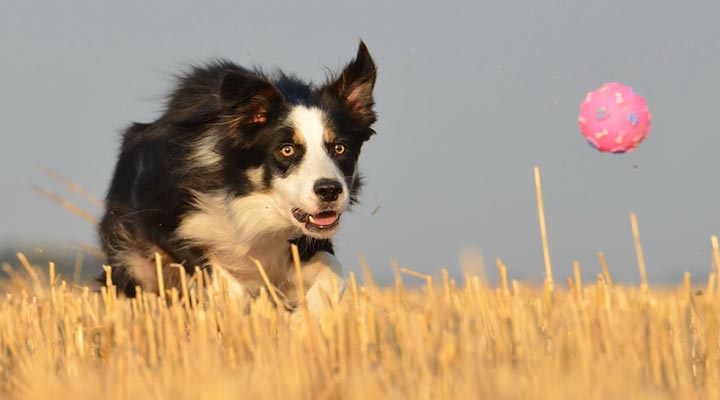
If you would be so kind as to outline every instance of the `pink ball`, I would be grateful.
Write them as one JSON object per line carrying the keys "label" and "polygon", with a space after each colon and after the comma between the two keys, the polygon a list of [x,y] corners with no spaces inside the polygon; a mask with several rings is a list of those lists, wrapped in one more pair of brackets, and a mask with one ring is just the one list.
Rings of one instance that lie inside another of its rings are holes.
{"label": "pink ball", "polygon": [[580,105],[579,125],[582,135],[594,146],[600,151],[618,153],[628,152],[636,148],[649,134],[651,115],[643,97],[634,93],[632,89],[615,82],[605,83],[601,88],[587,94],[586,98]]}

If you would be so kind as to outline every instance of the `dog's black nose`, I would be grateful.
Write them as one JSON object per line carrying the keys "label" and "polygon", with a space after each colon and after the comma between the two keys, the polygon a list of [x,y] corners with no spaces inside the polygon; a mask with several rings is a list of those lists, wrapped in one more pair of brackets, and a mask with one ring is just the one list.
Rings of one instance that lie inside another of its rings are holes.
{"label": "dog's black nose", "polygon": [[318,196],[322,200],[326,202],[331,202],[337,200],[338,196],[342,193],[343,188],[341,183],[337,181],[329,179],[321,179],[316,181],[314,185],[314,191]]}

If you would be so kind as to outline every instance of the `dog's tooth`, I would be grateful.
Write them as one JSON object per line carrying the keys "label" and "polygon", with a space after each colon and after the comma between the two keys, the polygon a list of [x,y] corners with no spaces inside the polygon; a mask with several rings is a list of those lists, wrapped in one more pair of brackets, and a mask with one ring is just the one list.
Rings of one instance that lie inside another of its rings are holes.
{"label": "dog's tooth", "polygon": [[315,220],[312,215],[308,215],[307,219],[308,219],[309,222],[314,224],[315,222]]}

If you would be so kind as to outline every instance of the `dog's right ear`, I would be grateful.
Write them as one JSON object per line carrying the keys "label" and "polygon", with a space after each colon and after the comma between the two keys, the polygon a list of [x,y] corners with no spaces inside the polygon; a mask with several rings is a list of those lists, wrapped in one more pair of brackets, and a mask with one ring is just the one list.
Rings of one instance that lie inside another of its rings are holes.
{"label": "dog's right ear", "polygon": [[231,71],[224,76],[220,87],[219,96],[219,101],[222,108],[227,109],[231,109],[240,115],[240,120],[235,119],[235,122],[256,124],[260,124],[266,121],[268,111],[272,108],[272,105],[283,101],[283,97],[276,87],[268,81],[256,75],[248,73],[236,71]]}

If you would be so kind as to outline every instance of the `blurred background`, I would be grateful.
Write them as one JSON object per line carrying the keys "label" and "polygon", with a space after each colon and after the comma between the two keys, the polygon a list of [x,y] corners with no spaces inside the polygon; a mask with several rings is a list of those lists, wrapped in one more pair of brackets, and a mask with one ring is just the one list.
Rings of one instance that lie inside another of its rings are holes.
{"label": "blurred background", "polygon": [[[684,270],[704,279],[711,268],[710,235],[720,234],[717,113],[720,82],[720,2],[708,0],[663,5],[653,0],[588,2],[551,0],[541,2],[367,1],[344,3],[333,1],[277,2],[206,1],[44,2],[4,1],[0,7],[0,51],[0,260],[16,262],[14,252],[25,251],[33,262],[55,257],[62,266],[74,266],[78,251],[96,243],[95,227],[27,187],[29,180],[71,199],[96,217],[102,211],[33,166],[41,162],[99,197],[104,197],[117,154],[121,130],[131,121],[150,121],[157,116],[175,72],[213,57],[225,57],[245,65],[281,68],[317,82],[324,79],[326,67],[334,71],[354,56],[358,41],[364,39],[380,67],[376,90],[378,133],[364,148],[360,166],[368,181],[360,205],[347,217],[335,244],[346,269],[359,272],[358,254],[366,257],[377,280],[387,282],[393,274],[389,263],[436,275],[443,266],[459,277],[461,264],[479,267],[485,259],[489,279],[496,279],[495,257],[502,257],[513,278],[542,282],[544,271],[532,168],[541,167],[551,255],[557,280],[571,273],[573,260],[578,260],[587,278],[600,271],[596,251],[604,250],[614,279],[626,282],[639,281],[628,213],[637,211],[650,282],[679,283]],[[635,152],[622,155],[601,154],[588,145],[577,128],[578,105],[587,93],[612,80],[634,87],[647,101],[653,115],[651,135]],[[84,270],[101,271],[99,260],[86,253]]]}

